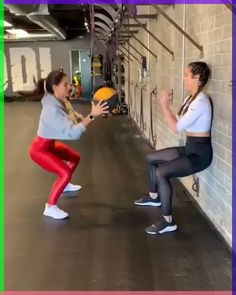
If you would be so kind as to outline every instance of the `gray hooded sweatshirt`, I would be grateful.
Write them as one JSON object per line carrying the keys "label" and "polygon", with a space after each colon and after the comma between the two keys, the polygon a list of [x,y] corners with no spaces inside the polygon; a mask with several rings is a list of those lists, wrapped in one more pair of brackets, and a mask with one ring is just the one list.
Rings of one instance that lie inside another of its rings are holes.
{"label": "gray hooded sweatshirt", "polygon": [[46,93],[42,99],[41,104],[42,102],[42,109],[40,117],[38,130],[37,133],[39,137],[50,139],[72,140],[76,140],[80,138],[86,129],[82,123],[74,124],[69,118],[65,108],[63,106],[52,94]]}

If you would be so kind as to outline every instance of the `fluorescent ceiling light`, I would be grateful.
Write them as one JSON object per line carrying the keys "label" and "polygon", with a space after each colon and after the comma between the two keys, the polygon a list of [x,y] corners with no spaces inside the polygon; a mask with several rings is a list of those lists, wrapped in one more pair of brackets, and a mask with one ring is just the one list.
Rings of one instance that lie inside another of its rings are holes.
{"label": "fluorescent ceiling light", "polygon": [[[30,34],[26,32],[23,34],[16,34],[11,32],[11,35],[12,33],[14,37],[13,38],[9,36],[5,35],[4,36],[5,39],[12,39],[10,40],[17,39],[29,39],[33,38],[37,39],[38,38],[39,40],[43,38],[49,38],[53,39],[53,37],[56,37],[52,34]],[[6,31],[10,31],[12,30],[8,30]],[[14,29],[13,32],[15,31]]]}
{"label": "fluorescent ceiling light", "polygon": [[29,34],[28,33],[27,38],[31,38],[44,37],[56,37],[52,34]]}
{"label": "fluorescent ceiling light", "polygon": [[13,25],[8,22],[4,20],[4,27],[12,27]]}
{"label": "fluorescent ceiling light", "polygon": [[7,32],[11,34],[16,35],[16,37],[27,37],[29,35],[28,32],[25,31],[21,29],[13,29],[15,28],[6,30]]}

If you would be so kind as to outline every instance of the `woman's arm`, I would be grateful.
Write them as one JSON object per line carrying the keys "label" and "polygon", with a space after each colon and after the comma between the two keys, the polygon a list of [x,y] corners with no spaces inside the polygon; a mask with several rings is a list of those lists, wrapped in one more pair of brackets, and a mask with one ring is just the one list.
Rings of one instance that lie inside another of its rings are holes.
{"label": "woman's arm", "polygon": [[87,117],[83,118],[80,123],[74,123],[65,111],[65,110],[60,107],[53,105],[45,105],[41,113],[40,120],[39,132],[48,138],[58,138],[68,140],[75,140],[80,138],[85,131],[87,126],[91,123],[92,119],[90,115],[96,117],[103,113],[107,113],[106,109],[109,107],[104,103],[100,102],[99,104],[92,106],[91,113]]}
{"label": "woman's arm", "polygon": [[81,122],[85,128],[92,122],[92,120],[89,116],[89,115],[85,117],[84,116]]}
{"label": "woman's arm", "polygon": [[201,99],[196,99],[190,104],[187,112],[177,120],[177,119],[171,110],[169,104],[169,99],[170,95],[167,91],[163,90],[160,94],[160,97],[162,109],[169,126],[173,132],[180,132],[184,131],[190,127],[191,125],[195,123],[208,108],[208,104],[206,100],[199,98]]}
{"label": "woman's arm", "polygon": [[173,113],[169,107],[163,106],[162,105],[162,109],[165,117],[170,128],[173,132],[177,133],[177,121],[176,117]]}
{"label": "woman's arm", "polygon": [[170,108],[170,98],[171,94],[167,91],[166,90],[162,90],[160,94],[160,101],[163,112],[169,126],[172,131],[176,133],[177,131],[177,121],[176,116],[175,116]]}
{"label": "woman's arm", "polygon": [[45,105],[41,113],[39,125],[39,133],[47,138],[54,138],[58,139],[58,138],[66,140],[72,140],[79,139],[85,131],[86,130],[85,126],[81,123],[77,124],[73,123],[69,117],[62,108],[58,107],[56,107],[53,105]]}

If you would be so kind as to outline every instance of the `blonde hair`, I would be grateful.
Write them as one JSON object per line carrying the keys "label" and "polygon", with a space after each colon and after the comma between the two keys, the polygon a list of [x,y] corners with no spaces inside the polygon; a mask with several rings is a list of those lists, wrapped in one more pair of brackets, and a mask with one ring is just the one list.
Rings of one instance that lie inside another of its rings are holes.
{"label": "blonde hair", "polygon": [[65,108],[70,119],[74,124],[76,124],[82,121],[83,119],[83,118],[82,114],[80,114],[73,109],[73,107],[67,98],[66,97],[63,101]]}

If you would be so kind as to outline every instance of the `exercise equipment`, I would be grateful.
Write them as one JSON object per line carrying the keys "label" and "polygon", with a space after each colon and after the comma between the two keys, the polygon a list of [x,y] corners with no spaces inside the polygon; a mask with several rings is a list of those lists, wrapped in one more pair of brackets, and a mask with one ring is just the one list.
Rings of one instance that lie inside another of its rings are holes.
{"label": "exercise equipment", "polygon": [[112,113],[113,108],[114,109],[117,108],[118,100],[118,95],[116,91],[113,88],[104,86],[104,87],[99,88],[94,94],[93,97],[94,101],[98,102],[102,100],[103,101],[107,102],[107,104],[109,107],[108,111]]}

